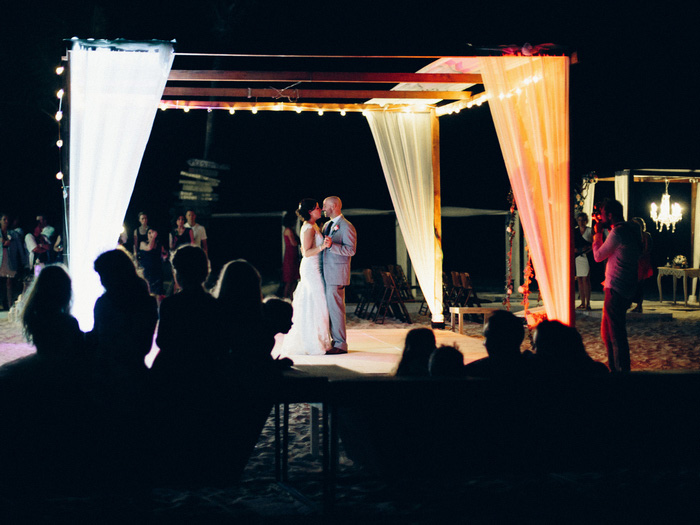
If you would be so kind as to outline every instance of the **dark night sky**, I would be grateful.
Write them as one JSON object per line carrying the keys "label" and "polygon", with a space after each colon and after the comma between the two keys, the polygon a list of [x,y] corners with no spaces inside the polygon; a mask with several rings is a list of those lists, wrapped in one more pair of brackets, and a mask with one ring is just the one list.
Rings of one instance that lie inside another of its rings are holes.
{"label": "dark night sky", "polygon": [[[191,52],[442,55],[468,53],[467,42],[477,46],[552,42],[577,51],[580,62],[571,69],[571,172],[574,177],[590,171],[607,176],[622,168],[700,168],[700,163],[694,35],[691,12],[640,7],[639,3],[587,2],[585,7],[568,7],[569,3],[446,2],[323,2],[315,0],[293,4],[279,0],[224,2],[99,2],[86,10],[83,3],[70,0],[46,8],[16,4],[6,15],[0,36],[5,70],[0,128],[4,170],[0,208],[27,221],[42,209],[61,219],[61,192],[54,175],[58,165],[55,122],[57,78],[53,71],[66,49],[63,38],[79,37],[177,40],[176,51]],[[369,128],[361,115],[229,114],[217,114],[213,160],[235,166],[222,191],[222,211],[266,211],[290,208],[302,197],[340,193],[348,207],[391,207]],[[506,208],[509,183],[487,106],[440,120],[443,205]],[[157,226],[166,227],[178,175],[186,159],[202,157],[206,112],[158,112],[128,214],[147,209]],[[444,222],[446,261],[473,266],[478,264],[455,253],[465,244],[480,243],[479,236],[463,238],[457,232],[493,227],[485,223]],[[366,240],[366,254],[374,250],[369,240],[382,244],[372,232],[390,230],[391,224],[374,221],[357,225]],[[233,240],[237,231],[264,227],[252,223],[210,227],[216,234]],[[503,243],[499,236],[492,251],[502,257]],[[248,256],[242,246],[228,255]],[[677,197],[690,203],[689,190]],[[682,245],[690,231],[677,237]],[[654,196],[663,188],[653,184]]]}

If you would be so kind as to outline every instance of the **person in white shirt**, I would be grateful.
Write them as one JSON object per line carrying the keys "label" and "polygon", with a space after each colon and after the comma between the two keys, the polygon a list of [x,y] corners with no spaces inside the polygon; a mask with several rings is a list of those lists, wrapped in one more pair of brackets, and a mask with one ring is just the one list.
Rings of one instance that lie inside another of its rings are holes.
{"label": "person in white shirt", "polygon": [[206,230],[204,226],[196,222],[197,215],[196,215],[195,211],[190,209],[186,213],[187,222],[186,227],[191,228],[193,234],[194,240],[193,244],[202,248],[208,258],[208,250]]}

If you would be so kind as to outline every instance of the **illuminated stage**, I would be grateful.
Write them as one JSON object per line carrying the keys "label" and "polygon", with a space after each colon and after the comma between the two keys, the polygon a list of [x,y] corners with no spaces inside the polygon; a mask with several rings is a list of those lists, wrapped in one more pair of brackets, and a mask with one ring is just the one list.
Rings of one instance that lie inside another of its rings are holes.
{"label": "illuminated stage", "polygon": [[[392,373],[400,359],[406,334],[411,328],[360,328],[348,328],[348,334],[349,354],[325,356],[290,356],[296,364],[331,364],[350,369],[361,373],[376,374]],[[449,330],[434,330],[437,345],[456,345],[464,356],[466,363],[485,357],[486,353],[482,339],[454,333]],[[279,340],[273,351],[273,355],[278,355]]]}

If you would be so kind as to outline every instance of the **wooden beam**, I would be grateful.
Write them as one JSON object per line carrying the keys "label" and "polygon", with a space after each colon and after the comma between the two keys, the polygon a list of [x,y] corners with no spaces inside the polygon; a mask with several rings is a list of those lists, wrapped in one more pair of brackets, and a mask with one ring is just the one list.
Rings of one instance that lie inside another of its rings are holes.
{"label": "wooden beam", "polygon": [[475,74],[447,73],[398,73],[310,72],[240,71],[208,70],[171,70],[168,81],[200,81],[211,82],[215,81],[248,82],[322,82],[345,83],[439,83],[462,84],[479,84],[483,83],[481,75]]}
{"label": "wooden beam", "polygon": [[467,91],[400,91],[378,90],[328,90],[286,89],[281,90],[272,88],[257,89],[239,88],[204,88],[182,87],[165,87],[163,97],[187,97],[246,98],[301,99],[418,99],[463,100],[471,99],[471,92]]}
{"label": "wooden beam", "polygon": [[[390,104],[383,106],[378,104],[330,103],[303,103],[238,101],[234,102],[187,100],[161,100],[159,105],[161,109],[186,109],[238,110],[249,111],[255,109],[259,111],[311,111],[316,112],[320,110],[332,112],[361,112],[366,110],[385,111],[411,111],[416,108],[409,104],[403,105]],[[433,106],[425,105],[426,109]]]}

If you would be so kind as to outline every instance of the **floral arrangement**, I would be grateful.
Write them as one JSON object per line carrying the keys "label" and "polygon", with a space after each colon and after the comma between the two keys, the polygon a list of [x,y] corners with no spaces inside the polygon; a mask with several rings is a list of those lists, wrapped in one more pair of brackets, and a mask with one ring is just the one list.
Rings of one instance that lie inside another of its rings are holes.
{"label": "floral arrangement", "polygon": [[673,258],[673,259],[672,263],[674,267],[685,268],[689,267],[688,266],[687,258],[683,255],[678,255]]}
{"label": "floral arrangement", "polygon": [[584,202],[588,192],[591,186],[597,183],[598,178],[595,172],[585,173],[581,178],[580,186],[575,188],[575,197],[574,210],[575,214],[583,211]]}

